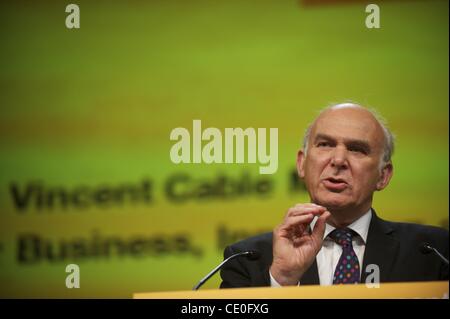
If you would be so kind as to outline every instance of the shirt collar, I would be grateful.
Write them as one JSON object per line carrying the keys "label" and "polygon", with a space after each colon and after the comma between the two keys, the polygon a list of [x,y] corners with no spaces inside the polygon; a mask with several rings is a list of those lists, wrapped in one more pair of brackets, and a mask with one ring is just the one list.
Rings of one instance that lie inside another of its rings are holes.
{"label": "shirt collar", "polygon": [[[372,212],[370,208],[367,212],[351,224],[347,226],[349,228],[357,233],[363,241],[365,244],[367,239],[370,222],[372,217]],[[324,234],[324,240],[335,228],[327,223],[326,226]],[[313,229],[317,220],[316,216],[313,221],[311,223],[311,228]]]}

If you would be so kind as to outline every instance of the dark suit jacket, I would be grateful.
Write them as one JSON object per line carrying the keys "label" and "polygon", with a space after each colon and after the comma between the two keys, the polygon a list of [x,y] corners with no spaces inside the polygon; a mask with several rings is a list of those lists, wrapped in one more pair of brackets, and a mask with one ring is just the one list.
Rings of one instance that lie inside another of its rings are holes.
{"label": "dark suit jacket", "polygon": [[[370,273],[365,273],[366,265],[371,264],[379,265],[381,282],[401,282],[449,280],[449,268],[434,253],[426,254],[421,252],[420,247],[423,242],[427,243],[439,250],[448,260],[449,250],[449,234],[447,230],[435,227],[415,224],[390,222],[380,219],[372,209],[373,216],[370,223],[363,261],[361,280],[362,284]],[[261,235],[249,238],[227,247],[224,253],[225,258],[235,253],[248,250],[255,250],[260,252],[261,256],[258,260],[249,260],[243,256],[232,260],[221,269],[222,282],[220,288],[270,286],[270,280],[269,269],[272,262],[272,232]],[[301,285],[319,285],[319,278],[316,260],[300,280]]]}

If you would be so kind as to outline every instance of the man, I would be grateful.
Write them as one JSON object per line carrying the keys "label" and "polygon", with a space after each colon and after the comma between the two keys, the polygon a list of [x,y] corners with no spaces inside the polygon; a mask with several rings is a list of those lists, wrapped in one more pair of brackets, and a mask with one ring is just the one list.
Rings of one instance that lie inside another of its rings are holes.
{"label": "man", "polygon": [[297,162],[298,174],[304,181],[310,197],[310,203],[297,204],[289,209],[283,221],[273,232],[250,238],[225,248],[225,259],[234,253],[250,250],[258,251],[261,255],[256,261],[243,258],[231,260],[221,271],[221,288],[258,286],[319,285],[365,283],[368,275],[378,268],[380,282],[391,282],[448,280],[448,267],[436,254],[425,254],[422,248],[424,242],[431,245],[448,258],[448,231],[436,227],[385,221],[378,217],[372,207],[373,193],[382,190],[388,185],[393,173],[392,155],[394,144],[392,135],[386,126],[369,110],[356,104],[346,103],[332,106],[324,110],[306,131],[303,150],[298,151]]}

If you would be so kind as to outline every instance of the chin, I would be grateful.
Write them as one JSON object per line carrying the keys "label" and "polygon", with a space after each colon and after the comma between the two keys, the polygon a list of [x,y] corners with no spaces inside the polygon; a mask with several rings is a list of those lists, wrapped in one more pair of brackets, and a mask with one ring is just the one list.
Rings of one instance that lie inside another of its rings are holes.
{"label": "chin", "polygon": [[316,200],[314,202],[329,209],[334,210],[344,209],[349,206],[351,206],[351,202],[350,202],[348,197],[338,193],[332,193],[324,196],[318,196]]}

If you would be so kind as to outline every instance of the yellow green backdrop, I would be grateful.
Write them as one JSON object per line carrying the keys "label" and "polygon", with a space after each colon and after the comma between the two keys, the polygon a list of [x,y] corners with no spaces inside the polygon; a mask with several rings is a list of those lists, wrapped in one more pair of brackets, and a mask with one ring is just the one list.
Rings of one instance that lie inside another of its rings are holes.
{"label": "yellow green backdrop", "polygon": [[[65,28],[66,1],[7,1],[0,4],[0,297],[130,297],[133,292],[189,289],[221,260],[224,246],[241,238],[273,229],[291,205],[309,199],[295,177],[295,158],[305,128],[321,108],[331,103],[351,100],[376,108],[388,121],[397,138],[397,148],[394,156],[395,174],[389,188],[376,194],[374,207],[382,218],[448,227],[448,1],[380,1],[381,29],[366,29],[365,2],[306,5],[300,1],[170,1],[77,1],[81,12],[81,29]],[[170,160],[170,131],[179,126],[192,130],[193,119],[201,119],[203,127],[279,128],[279,169],[274,175],[258,175],[258,165],[214,164],[175,165]],[[79,264],[81,273],[81,289],[67,289],[65,266],[71,263]],[[216,288],[220,281],[217,275],[203,289]],[[75,194],[83,194],[83,202]]]}

